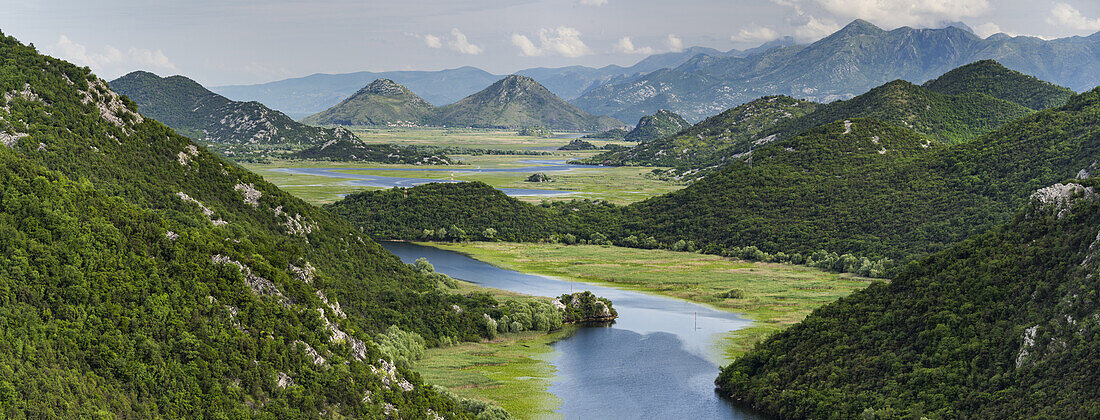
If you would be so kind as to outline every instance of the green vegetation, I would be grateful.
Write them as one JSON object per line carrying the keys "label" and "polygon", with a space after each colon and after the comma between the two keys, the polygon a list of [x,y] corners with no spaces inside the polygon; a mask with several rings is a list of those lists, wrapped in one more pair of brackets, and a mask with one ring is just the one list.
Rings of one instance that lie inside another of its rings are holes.
{"label": "green vegetation", "polygon": [[778,417],[949,418],[1089,418],[1100,416],[1100,388],[1093,386],[1099,366],[1096,356],[1099,310],[1094,294],[1098,286],[1096,227],[1100,222],[1095,180],[1090,179],[1039,189],[1031,203],[1008,224],[972,238],[910,266],[888,285],[877,284],[815,311],[800,324],[773,336],[723,370],[717,382],[726,393]]}
{"label": "green vegetation", "polygon": [[354,138],[351,132],[343,129],[327,129],[308,126],[297,122],[278,111],[272,110],[257,102],[235,102],[208,90],[194,81],[182,76],[160,77],[150,72],[136,71],[110,82],[110,88],[128,97],[137,103],[139,112],[164,123],[181,133],[198,141],[223,144],[243,145],[256,144],[285,144],[312,145],[340,139],[350,140]]}
{"label": "green vegetation", "polygon": [[418,125],[434,111],[435,107],[405,87],[389,79],[377,79],[372,82],[338,104],[302,120],[304,124],[319,125],[342,125],[359,126],[382,125]]}
{"label": "green vegetation", "polygon": [[652,115],[643,116],[632,130],[625,135],[623,139],[627,141],[638,142],[646,142],[673,135],[692,126],[691,124],[681,116],[670,111],[661,109]]}
{"label": "green vegetation", "polygon": [[987,61],[956,69],[922,87],[900,80],[882,85],[852,99],[820,105],[783,96],[766,97],[732,109],[710,118],[674,136],[641,144],[634,148],[604,153],[582,161],[611,165],[641,165],[674,166],[684,170],[727,164],[744,156],[753,150],[775,141],[789,139],[812,128],[840,120],[862,118],[875,119],[911,130],[935,142],[949,145],[969,141],[1034,111],[1017,103],[1062,104],[1068,99],[1068,90],[1007,69],[994,62]]}
{"label": "green vegetation", "polygon": [[519,136],[546,138],[551,137],[555,134],[549,130],[540,126],[532,126],[530,127],[523,127],[515,134]]}
{"label": "green vegetation", "polygon": [[505,128],[515,129],[532,126],[541,126],[553,130],[580,131],[597,131],[623,126],[622,122],[609,117],[598,117],[587,113],[559,98],[533,79],[525,76],[511,75],[478,92],[453,104],[438,108],[434,115],[426,120],[430,125],[441,126]]}
{"label": "green vegetation", "polygon": [[445,165],[455,163],[445,155],[426,151],[422,148],[381,144],[366,144],[356,140],[346,140],[342,139],[329,141],[293,154],[291,158],[318,160],[326,160],[346,162],[364,161],[394,164],[432,165]]}
{"label": "green vegetation", "polygon": [[564,306],[563,323],[603,322],[613,321],[617,316],[617,312],[612,306],[612,302],[605,298],[601,298],[596,296],[589,291],[571,293],[559,296],[558,302]]}
{"label": "green vegetation", "polygon": [[574,150],[594,150],[598,149],[596,146],[589,142],[581,139],[574,139],[564,146],[557,149],[560,150],[570,151]]}
{"label": "green vegetation", "polygon": [[[427,245],[463,253],[498,266],[530,273],[575,279],[585,282],[608,283],[616,287],[655,293],[688,300],[743,314],[755,321],[751,327],[734,332],[721,343],[719,352],[727,362],[742,354],[763,338],[800,321],[816,307],[832,302],[870,284],[869,280],[796,265],[745,261],[704,254],[590,245],[580,245],[488,242],[452,243],[434,242]],[[728,298],[723,295],[733,289],[742,290],[743,298]]]}
{"label": "green vegetation", "polygon": [[629,131],[622,128],[614,128],[609,130],[597,133],[589,134],[586,135],[582,138],[589,139],[595,139],[614,140],[621,141],[625,140],[625,138]]}
{"label": "green vegetation", "polygon": [[541,172],[537,172],[539,173],[534,173],[527,177],[526,182],[553,182],[552,178],[546,174]]}
{"label": "green vegetation", "polygon": [[979,93],[1018,104],[1036,110],[1043,110],[1064,105],[1074,94],[1072,90],[1039,79],[1035,77],[1010,70],[993,60],[982,60],[958,68],[925,83],[923,87],[942,94],[953,95],[972,93]]}

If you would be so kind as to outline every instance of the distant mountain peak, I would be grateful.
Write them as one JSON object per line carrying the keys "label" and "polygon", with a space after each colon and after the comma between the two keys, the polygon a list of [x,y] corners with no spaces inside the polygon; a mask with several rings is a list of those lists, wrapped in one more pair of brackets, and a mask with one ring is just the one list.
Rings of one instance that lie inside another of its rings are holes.
{"label": "distant mountain peak", "polygon": [[375,80],[365,87],[362,91],[385,96],[395,96],[412,93],[407,88],[389,79],[382,78]]}
{"label": "distant mountain peak", "polygon": [[868,21],[861,19],[855,19],[843,28],[835,33],[838,34],[848,35],[859,34],[874,34],[884,32],[886,32],[881,28]]}

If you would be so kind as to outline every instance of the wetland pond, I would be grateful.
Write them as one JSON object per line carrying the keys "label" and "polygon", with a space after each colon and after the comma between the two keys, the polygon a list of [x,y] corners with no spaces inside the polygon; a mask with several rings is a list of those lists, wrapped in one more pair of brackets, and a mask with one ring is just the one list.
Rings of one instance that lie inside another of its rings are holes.
{"label": "wetland pond", "polygon": [[554,297],[573,291],[589,290],[612,301],[620,317],[611,326],[581,328],[574,334],[554,344],[555,354],[550,360],[557,372],[549,390],[563,401],[558,412],[568,419],[760,419],[764,418],[721,397],[715,390],[714,381],[719,371],[719,358],[715,346],[720,334],[746,327],[752,322],[734,314],[681,300],[598,285],[569,281],[503,269],[455,252],[403,242],[382,242],[384,247],[409,264],[422,257],[427,258],[438,272],[483,286],[532,295]]}

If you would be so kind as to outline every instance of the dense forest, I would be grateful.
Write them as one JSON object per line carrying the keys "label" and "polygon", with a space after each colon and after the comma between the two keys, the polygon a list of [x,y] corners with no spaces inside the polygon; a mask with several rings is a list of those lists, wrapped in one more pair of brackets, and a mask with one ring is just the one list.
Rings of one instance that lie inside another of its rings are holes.
{"label": "dense forest", "polygon": [[1062,105],[1073,95],[1072,91],[1008,69],[992,61],[986,60],[958,68],[922,86],[899,80],[882,85],[852,99],[824,104],[816,104],[783,96],[763,98],[737,107],[710,118],[676,135],[641,144],[635,148],[606,153],[586,159],[585,163],[620,165],[634,164],[696,169],[730,163],[752,151],[777,140],[789,139],[812,128],[843,119],[871,118],[903,127],[928,138],[931,142],[949,145],[970,141],[1007,123],[1035,111]]}
{"label": "dense forest", "polygon": [[[902,127],[870,119],[836,121],[805,132],[789,140],[776,141],[756,149],[750,157],[729,164],[684,189],[624,207],[589,201],[560,202],[536,206],[509,199],[485,186],[451,185],[354,194],[331,208],[372,234],[387,238],[417,239],[425,231],[456,226],[471,234],[491,228],[504,233],[500,240],[563,240],[608,242],[626,246],[675,248],[681,241],[705,252],[768,260],[802,262],[834,270],[886,275],[892,260],[899,266],[1005,222],[1035,189],[1077,175],[1095,171],[1100,112],[1100,90],[1075,96],[1066,105],[1030,115],[969,142],[946,146]],[[438,201],[437,189],[447,190],[447,201]]]}
{"label": "dense forest", "polygon": [[505,305],[484,294],[455,295],[438,276],[404,264],[343,219],[285,193],[254,174],[219,158],[158,122],[141,116],[132,100],[116,94],[88,70],[41,54],[11,37],[0,37],[0,141],[0,336],[0,418],[161,417],[347,417],[471,418],[485,406],[457,400],[426,386],[393,350],[414,342],[429,346],[493,337],[501,330],[486,323],[506,316],[521,319],[542,309],[544,324],[519,323],[521,328],[554,328],[545,311],[551,304]]}
{"label": "dense forest", "polygon": [[1096,298],[1099,209],[1096,180],[1086,178],[1037,190],[1029,204],[1006,225],[974,237],[908,267],[889,284],[879,283],[814,311],[803,322],[773,336],[723,370],[717,382],[725,393],[780,418],[1091,418],[1100,417],[1100,389],[1097,385],[1100,307]]}
{"label": "dense forest", "polygon": [[433,153],[424,148],[384,144],[367,144],[357,139],[342,139],[340,140],[333,140],[305,149],[290,156],[294,158],[314,160],[327,160],[347,162],[362,161],[396,164],[429,165],[444,165],[456,163],[442,153]]}

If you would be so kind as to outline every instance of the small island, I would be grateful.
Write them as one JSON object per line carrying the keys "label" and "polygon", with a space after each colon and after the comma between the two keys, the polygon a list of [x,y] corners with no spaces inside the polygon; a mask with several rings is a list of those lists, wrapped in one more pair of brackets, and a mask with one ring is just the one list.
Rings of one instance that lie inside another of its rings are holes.
{"label": "small island", "polygon": [[570,294],[564,294],[553,304],[563,310],[563,324],[607,322],[610,322],[617,318],[617,312],[613,307],[611,301],[605,298],[596,296],[589,291],[583,291]]}
{"label": "small island", "polygon": [[546,173],[538,172],[532,174],[527,178],[526,178],[525,182],[554,182]]}

